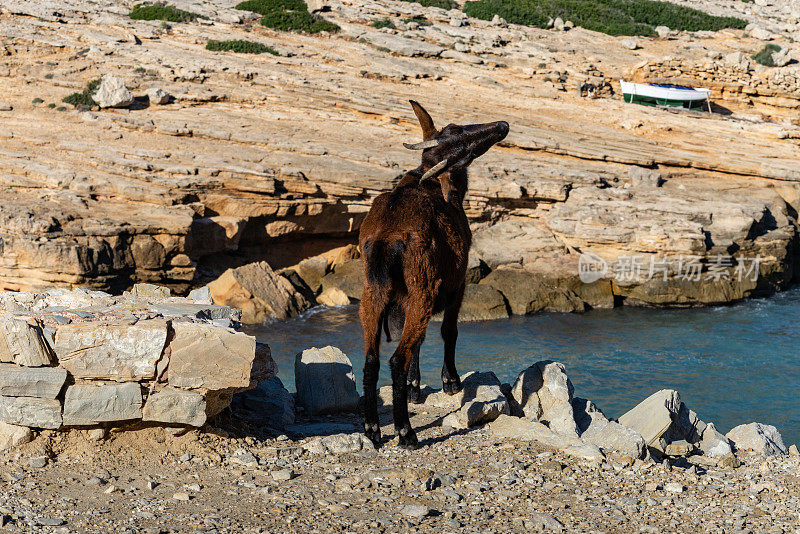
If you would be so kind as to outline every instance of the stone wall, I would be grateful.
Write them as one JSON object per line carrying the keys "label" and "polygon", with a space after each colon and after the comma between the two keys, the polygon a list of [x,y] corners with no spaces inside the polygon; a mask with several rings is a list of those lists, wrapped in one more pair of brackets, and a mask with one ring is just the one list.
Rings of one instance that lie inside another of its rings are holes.
{"label": "stone wall", "polygon": [[268,346],[230,327],[238,323],[240,312],[235,309],[186,298],[170,297],[168,289],[138,284],[132,292],[116,297],[97,291],[55,289],[39,294],[24,292],[0,292],[0,421],[14,425],[42,429],[95,426],[138,421],[168,425],[200,427],[229,404],[234,393],[255,387],[260,381],[273,377],[277,371]]}
{"label": "stone wall", "polygon": [[659,61],[649,61],[641,63],[632,70],[630,80],[640,83],[664,83],[704,87],[712,90],[711,98],[713,102],[739,110],[751,109],[772,117],[791,120],[797,125],[800,106],[800,70],[794,65],[778,68],[771,68],[760,66],[747,56],[740,53],[734,53],[725,57],[724,61],[693,62],[678,58],[669,58]]}

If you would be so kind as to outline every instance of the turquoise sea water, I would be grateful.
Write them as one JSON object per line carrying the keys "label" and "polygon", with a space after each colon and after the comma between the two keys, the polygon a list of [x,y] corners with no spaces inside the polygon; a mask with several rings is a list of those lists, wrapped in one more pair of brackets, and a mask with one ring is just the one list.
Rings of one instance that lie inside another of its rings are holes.
{"label": "turquoise sea water", "polygon": [[[707,422],[713,421],[723,433],[740,423],[756,421],[775,425],[782,434],[787,446],[800,440],[800,287],[767,299],[751,300],[730,306],[681,310],[662,310],[638,308],[593,311],[583,314],[552,313],[460,325],[456,364],[460,373],[492,370],[502,381],[511,382],[523,368],[538,360],[549,359],[563,362],[579,396],[591,399],[610,417],[617,417],[662,387],[678,389],[684,402]],[[331,309],[318,308],[287,322],[246,327],[247,332],[270,344],[281,377],[288,389],[294,390],[294,356],[306,347],[333,345],[343,350],[353,362],[360,391],[363,362],[363,344],[356,306]],[[423,382],[441,388],[440,374],[443,347],[439,331],[440,323],[432,323],[422,350],[420,365]],[[380,385],[390,384],[388,361],[395,344],[382,343]]]}

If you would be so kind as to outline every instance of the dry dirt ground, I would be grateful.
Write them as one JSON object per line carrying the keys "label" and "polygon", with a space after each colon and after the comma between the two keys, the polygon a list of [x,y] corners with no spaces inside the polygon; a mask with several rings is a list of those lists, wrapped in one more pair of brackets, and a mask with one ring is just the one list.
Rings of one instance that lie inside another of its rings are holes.
{"label": "dry dirt ground", "polygon": [[[302,449],[312,438],[296,433],[270,437],[229,421],[217,423],[222,427],[175,436],[158,427],[111,433],[101,441],[92,440],[86,431],[44,434],[18,451],[0,455],[3,474],[0,483],[0,532],[455,532],[512,532],[547,531],[590,532],[796,532],[800,515],[798,457],[764,458],[741,456],[742,466],[698,464],[696,456],[660,464],[640,460],[632,463],[610,458],[592,463],[565,457],[532,443],[495,439],[486,428],[452,434],[435,414],[420,412],[412,417],[423,447],[413,453],[397,448],[388,412],[382,415],[385,443],[378,451],[338,454],[313,454]],[[359,425],[357,416],[302,422],[293,429],[313,434],[321,430],[350,432]]]}

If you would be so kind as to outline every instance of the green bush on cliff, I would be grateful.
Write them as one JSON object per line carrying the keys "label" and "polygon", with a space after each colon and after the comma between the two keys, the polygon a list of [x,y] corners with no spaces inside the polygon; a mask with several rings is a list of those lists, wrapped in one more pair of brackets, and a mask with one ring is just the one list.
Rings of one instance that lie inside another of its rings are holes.
{"label": "green bush on cliff", "polygon": [[198,14],[176,8],[160,1],[159,3],[144,3],[135,5],[129,14],[130,18],[136,20],[160,20],[170,22],[191,22],[199,18]]}
{"label": "green bush on cliff", "polygon": [[236,5],[236,9],[254,12],[262,15],[261,24],[266,27],[282,31],[295,31],[309,33],[316,33],[324,31],[335,33],[340,29],[338,25],[327,21],[308,12],[307,4],[302,0],[247,0]]}
{"label": "green bush on cliff", "polygon": [[458,3],[453,0],[403,0],[403,1],[419,3],[421,5],[425,7],[437,7],[448,10],[458,8]]}
{"label": "green bush on cliff", "polygon": [[774,67],[776,66],[773,60],[772,52],[777,52],[781,51],[781,47],[775,44],[770,43],[765,45],[761,50],[752,56],[752,59],[756,62],[762,65],[769,67]]}
{"label": "green bush on cliff", "polygon": [[394,23],[388,18],[381,19],[377,19],[372,21],[371,25],[376,29],[389,28],[394,29],[395,27]]}
{"label": "green bush on cliff", "polygon": [[223,41],[209,40],[205,49],[212,51],[229,51],[238,53],[259,54],[268,53],[274,55],[279,55],[277,51],[270,47],[261,43],[242,40],[229,40]]}
{"label": "green bush on cliff", "polygon": [[747,23],[741,19],[730,17],[716,17],[695,9],[667,2],[654,0],[474,0],[465,2],[464,11],[467,15],[484,20],[491,20],[495,13],[509,22],[546,28],[550,20],[559,17],[565,21],[569,20],[583,28],[612,35],[652,35],[656,26],[663,26],[682,31],[719,30],[725,28],[743,29]]}
{"label": "green bush on cliff", "polygon": [[100,83],[101,79],[96,79],[89,82],[86,87],[82,92],[75,92],[62,99],[62,102],[78,107],[80,106],[91,107],[98,105],[93,99],[92,96],[96,91]]}

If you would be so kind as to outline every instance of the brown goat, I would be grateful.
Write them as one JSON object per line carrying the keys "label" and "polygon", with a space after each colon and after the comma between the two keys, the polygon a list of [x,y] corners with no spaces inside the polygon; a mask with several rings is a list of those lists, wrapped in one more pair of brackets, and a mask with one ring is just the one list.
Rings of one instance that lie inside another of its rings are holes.
{"label": "brown goat", "polygon": [[504,122],[458,126],[453,123],[437,131],[430,116],[417,102],[410,102],[422,128],[423,141],[406,147],[423,151],[420,166],[404,175],[393,190],[377,197],[361,226],[359,243],[363,253],[365,281],[360,308],[365,344],[364,388],[365,402],[365,434],[378,446],[381,438],[377,407],[377,382],[379,370],[379,349],[382,325],[389,331],[389,324],[403,324],[398,346],[390,360],[393,391],[393,416],[401,447],[411,449],[417,446],[417,437],[410,424],[407,401],[418,402],[420,393],[419,353],[431,315],[444,310],[441,332],[444,342],[443,389],[449,394],[456,394],[462,387],[455,366],[455,350],[458,316],[464,292],[471,233],[463,205],[468,185],[467,166],[508,134],[509,125]]}

